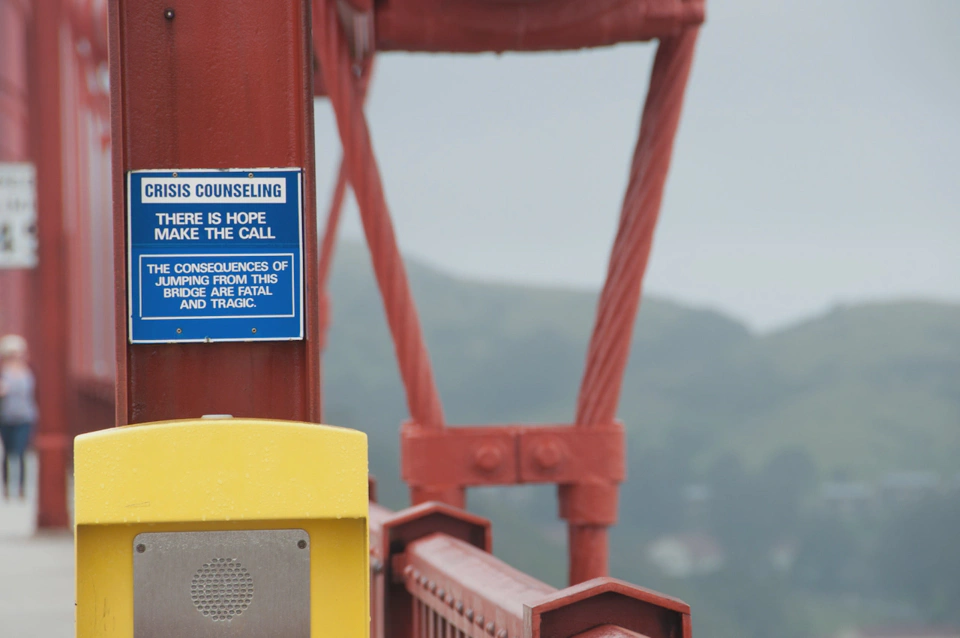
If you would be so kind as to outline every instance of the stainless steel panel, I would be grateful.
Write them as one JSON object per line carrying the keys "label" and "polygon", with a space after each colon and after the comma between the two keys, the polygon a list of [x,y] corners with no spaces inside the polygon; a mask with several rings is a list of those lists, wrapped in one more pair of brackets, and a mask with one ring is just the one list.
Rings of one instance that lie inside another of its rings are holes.
{"label": "stainless steel panel", "polygon": [[134,539],[134,638],[310,638],[310,538],[304,529],[278,530],[142,533]]}

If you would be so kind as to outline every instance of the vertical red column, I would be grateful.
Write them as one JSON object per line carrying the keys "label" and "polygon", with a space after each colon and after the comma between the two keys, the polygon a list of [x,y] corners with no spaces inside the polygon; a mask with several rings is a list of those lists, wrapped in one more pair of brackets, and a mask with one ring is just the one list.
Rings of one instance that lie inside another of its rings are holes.
{"label": "vertical red column", "polygon": [[40,458],[38,526],[42,528],[61,528],[69,525],[66,492],[67,454],[70,442],[67,432],[67,373],[68,359],[67,336],[67,296],[63,218],[62,129],[62,70],[60,54],[60,38],[62,22],[62,3],[58,0],[41,0],[35,2],[31,26],[31,114],[31,130],[33,153],[37,169],[38,255],[32,310],[37,376],[37,392],[40,411],[35,444]]}
{"label": "vertical red column", "polygon": [[[27,44],[27,17],[30,11],[26,0],[0,0],[0,87],[0,163],[11,162],[25,162],[30,160],[28,127]],[[28,325],[25,320],[29,278],[28,272],[20,269],[0,270],[0,332],[7,333],[11,332],[23,335]]]}
{"label": "vertical red column", "polygon": [[[239,416],[319,421],[320,407],[314,143],[310,45],[310,4],[308,0],[209,0],[201,3],[176,0],[112,0],[110,4],[110,48],[113,149],[113,195],[118,371],[117,424],[226,413]],[[129,344],[127,315],[125,175],[133,169],[217,169],[223,168],[303,168],[303,202],[304,340],[165,344]]]}

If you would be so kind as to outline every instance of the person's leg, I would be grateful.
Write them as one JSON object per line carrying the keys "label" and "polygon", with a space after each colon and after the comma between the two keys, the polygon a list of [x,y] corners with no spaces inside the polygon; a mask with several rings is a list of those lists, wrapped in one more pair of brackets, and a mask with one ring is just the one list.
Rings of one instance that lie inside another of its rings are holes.
{"label": "person's leg", "polygon": [[2,459],[0,459],[0,466],[2,466],[2,480],[3,496],[5,500],[9,495],[8,480],[8,470],[10,453],[12,448],[11,434],[9,426],[0,425],[0,443],[3,449]]}
{"label": "person's leg", "polygon": [[28,450],[31,427],[30,423],[23,423],[15,426],[14,437],[14,452],[18,459],[19,469],[19,495],[21,499],[25,499],[26,485],[26,451]]}
{"label": "person's leg", "polygon": [[4,499],[9,498],[8,473],[9,467],[9,455],[6,449],[4,449],[2,460],[2,481],[3,495]]}
{"label": "person's leg", "polygon": [[26,496],[26,456],[25,452],[21,451],[18,458],[19,462],[19,496],[22,501]]}

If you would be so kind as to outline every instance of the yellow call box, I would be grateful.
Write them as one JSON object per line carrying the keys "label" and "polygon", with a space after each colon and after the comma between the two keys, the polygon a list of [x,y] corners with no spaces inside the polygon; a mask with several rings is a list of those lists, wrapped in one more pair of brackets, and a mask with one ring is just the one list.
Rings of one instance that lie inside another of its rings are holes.
{"label": "yellow call box", "polygon": [[307,423],[227,418],[161,422],[115,428],[76,437],[75,448],[75,500],[77,589],[76,634],[78,638],[266,638],[368,637],[369,631],[368,497],[366,434],[356,431]]}

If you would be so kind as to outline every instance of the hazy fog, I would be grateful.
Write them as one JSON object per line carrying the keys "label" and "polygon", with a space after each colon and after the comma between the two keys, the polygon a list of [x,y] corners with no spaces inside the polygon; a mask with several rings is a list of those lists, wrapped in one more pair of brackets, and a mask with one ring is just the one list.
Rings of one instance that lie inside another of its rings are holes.
{"label": "hazy fog", "polygon": [[[649,291],[731,312],[763,330],[814,313],[838,302],[908,295],[960,300],[960,2],[869,0],[716,0],[708,5],[708,24],[703,29],[647,283]],[[602,280],[646,89],[653,45],[629,45],[593,52],[497,56],[382,55],[379,60],[368,110],[388,197],[404,250],[445,269],[475,277],[595,287]],[[317,133],[321,207],[324,211],[339,152],[328,103],[319,101]],[[354,208],[346,218],[345,237],[361,236]]]}

